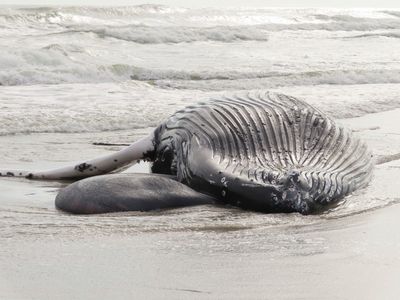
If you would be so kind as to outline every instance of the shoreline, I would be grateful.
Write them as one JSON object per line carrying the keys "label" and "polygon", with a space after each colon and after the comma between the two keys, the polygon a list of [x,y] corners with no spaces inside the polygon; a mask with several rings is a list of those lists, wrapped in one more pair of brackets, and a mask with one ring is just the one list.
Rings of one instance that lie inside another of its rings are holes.
{"label": "shoreline", "polygon": [[[79,299],[97,299],[101,297],[120,299],[135,297],[153,299],[190,297],[196,299],[230,299],[234,298],[253,299],[269,297],[276,299],[346,299],[353,298],[374,299],[379,298],[396,299],[400,292],[396,279],[400,274],[400,235],[396,233],[400,225],[400,198],[397,191],[396,181],[400,172],[400,159],[376,166],[375,179],[364,192],[353,195],[335,211],[320,216],[280,215],[264,215],[227,208],[206,206],[148,213],[130,213],[93,216],[72,216],[57,211],[54,207],[54,197],[61,183],[7,179],[0,180],[0,188],[3,192],[0,214],[0,223],[3,230],[0,234],[0,299],[69,299],[72,294]],[[339,121],[357,131],[378,155],[400,153],[400,125],[396,124],[400,109]],[[54,155],[52,164],[77,157],[84,147],[86,156],[117,150],[114,146],[88,146],[86,135],[76,135],[77,139],[66,142],[65,135],[61,144],[55,144],[60,150],[66,144],[68,150],[60,156]],[[44,148],[52,146],[47,139],[57,142],[57,135],[45,134],[30,140],[33,144],[39,142]],[[370,202],[366,211],[358,211],[367,197]],[[145,171],[148,166],[142,165],[133,171]],[[20,137],[13,137],[14,143],[21,143]],[[389,199],[384,208],[378,205]],[[7,158],[9,163],[17,153]],[[33,167],[39,163],[27,162]],[[121,140],[112,133],[116,142]]]}

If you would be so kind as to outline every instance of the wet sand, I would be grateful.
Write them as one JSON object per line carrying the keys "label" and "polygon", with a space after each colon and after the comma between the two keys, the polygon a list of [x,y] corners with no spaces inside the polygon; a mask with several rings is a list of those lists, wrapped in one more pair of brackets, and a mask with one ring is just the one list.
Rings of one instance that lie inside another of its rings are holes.
{"label": "wet sand", "polygon": [[[398,255],[400,248],[400,237],[397,231],[399,210],[398,206],[355,217],[338,220],[331,220],[318,225],[295,228],[287,227],[283,230],[290,232],[293,239],[282,245],[291,254],[282,255],[248,249],[242,244],[237,251],[230,251],[231,243],[235,243],[237,233],[221,232],[184,232],[140,234],[115,234],[107,236],[83,235],[79,237],[45,236],[2,243],[1,276],[1,299],[124,299],[135,298],[158,299],[162,298],[177,299],[193,298],[234,299],[397,299],[400,292],[398,283],[400,264]],[[314,253],[301,253],[302,243],[316,243],[311,247],[319,250]],[[265,231],[266,235],[282,235],[281,229],[273,228]],[[187,242],[194,243],[188,247],[184,247]],[[204,239],[204,235],[210,235],[211,239]]]}
{"label": "wet sand", "polygon": [[[188,299],[328,299],[399,299],[400,259],[398,255],[400,248],[400,195],[398,191],[400,172],[400,160],[394,160],[377,166],[374,179],[367,189],[352,196],[332,211],[319,216],[283,215],[264,215],[231,208],[206,206],[148,213],[128,213],[97,216],[72,216],[56,211],[53,201],[58,189],[67,183],[5,179],[0,180],[1,199],[0,212],[0,299]],[[114,150],[118,147],[99,147],[88,145],[86,136],[44,134],[27,137],[1,137],[5,162],[10,168],[15,157],[11,150],[21,144],[35,144],[35,153],[27,151],[24,167],[29,166],[33,169],[47,161],[48,166],[60,165],[69,160],[78,160],[81,148],[89,156]],[[400,127],[398,121],[400,109],[340,121],[356,130],[367,141],[378,156],[400,154]],[[53,147],[66,150],[48,160],[42,148],[54,153]],[[122,143],[125,132],[118,135],[112,134],[114,139]],[[147,166],[139,165],[134,171],[147,171]],[[105,133],[104,139],[110,141],[111,133]]]}

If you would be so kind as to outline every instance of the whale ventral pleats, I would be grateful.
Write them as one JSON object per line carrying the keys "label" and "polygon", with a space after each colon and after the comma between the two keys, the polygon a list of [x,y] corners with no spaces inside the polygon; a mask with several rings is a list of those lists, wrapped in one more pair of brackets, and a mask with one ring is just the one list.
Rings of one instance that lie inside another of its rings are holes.
{"label": "whale ventral pleats", "polygon": [[[303,101],[286,95],[266,92],[251,92],[223,96],[177,112],[157,128],[156,152],[153,173],[176,174],[180,181],[200,191],[219,196],[224,202],[239,203],[243,206],[262,211],[297,211],[303,213],[311,213],[342,198],[353,190],[366,186],[371,178],[373,165],[370,152],[365,144],[350,131],[338,125],[327,115]],[[222,170],[229,185],[224,184],[217,178]],[[267,197],[262,199],[263,192]],[[271,192],[275,189],[280,192]]]}

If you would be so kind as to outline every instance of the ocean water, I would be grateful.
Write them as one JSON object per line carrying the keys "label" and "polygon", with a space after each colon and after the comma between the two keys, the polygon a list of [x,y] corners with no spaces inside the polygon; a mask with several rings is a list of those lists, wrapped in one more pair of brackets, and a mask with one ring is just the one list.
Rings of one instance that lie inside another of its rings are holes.
{"label": "ocean water", "polygon": [[[0,101],[1,135],[51,132],[70,133],[110,131],[153,127],[172,112],[186,105],[227,91],[259,89],[277,89],[302,96],[338,118],[356,117],[368,113],[399,107],[398,86],[400,79],[400,11],[319,9],[190,9],[151,5],[108,8],[85,7],[0,7]],[[341,106],[334,105],[339,101]]]}
{"label": "ocean water", "polygon": [[[0,179],[0,299],[67,299],[78,290],[91,300],[103,296],[104,284],[113,285],[108,298],[128,299],[132,288],[143,298],[160,298],[165,295],[182,299],[183,294],[231,299],[240,294],[259,300],[269,294],[273,299],[314,298],[333,299],[333,295],[349,298],[375,299],[367,287],[380,286],[380,292],[390,293],[389,283],[398,277],[398,238],[386,229],[388,219],[391,229],[398,227],[395,208],[400,199],[397,189],[400,167],[398,157],[400,150],[400,10],[284,9],[259,8],[213,9],[191,9],[151,5],[126,7],[0,7],[0,168],[37,170],[53,168],[116,151],[145,135],[171,113],[187,105],[226,93],[259,89],[277,91],[299,97],[326,112],[365,139],[378,158],[389,157],[388,162],[376,167],[374,178],[368,188],[350,195],[335,207],[320,215],[304,216],[297,214],[260,214],[227,207],[203,206],[145,213],[132,212],[91,216],[73,216],[57,211],[53,205],[57,191],[68,183],[6,178]],[[148,172],[149,164],[138,164],[127,171]],[[338,280],[342,289],[330,283]],[[115,144],[99,147],[98,142]],[[388,258],[382,263],[382,252]]]}
{"label": "ocean water", "polygon": [[[400,113],[400,11],[376,10],[302,9],[190,9],[151,5],[127,7],[0,7],[0,112],[1,168],[39,169],[55,167],[121,149],[117,146],[94,146],[96,142],[128,144],[145,135],[171,113],[183,107],[221,94],[244,90],[265,89],[282,92],[302,98],[333,116],[365,138],[377,156],[396,155],[400,150],[399,136],[388,122],[382,122],[390,111],[390,120],[396,120]],[[162,247],[173,247],[205,253],[222,251],[235,252],[246,250],[268,252],[270,256],[311,255],[326,251],[326,244],[319,237],[307,238],[310,231],[333,230],[339,225],[331,224],[329,229],[321,229],[327,220],[344,218],[397,203],[400,199],[390,180],[398,176],[398,164],[391,163],[378,169],[370,187],[347,198],[335,208],[319,216],[281,215],[267,215],[241,211],[237,209],[206,206],[150,213],[134,213],[98,216],[69,216],[56,211],[53,202],[57,190],[66,183],[2,179],[1,183],[4,193],[0,208],[1,239],[5,241],[19,237],[23,239],[63,236],[70,240],[80,235],[172,233],[184,232],[187,243],[185,247],[176,243],[183,235],[169,235]],[[148,172],[148,165],[138,165],[133,171]],[[304,230],[293,235],[292,226],[306,226]],[[271,229],[277,234],[265,235]],[[229,244],[232,238],[238,243]]]}

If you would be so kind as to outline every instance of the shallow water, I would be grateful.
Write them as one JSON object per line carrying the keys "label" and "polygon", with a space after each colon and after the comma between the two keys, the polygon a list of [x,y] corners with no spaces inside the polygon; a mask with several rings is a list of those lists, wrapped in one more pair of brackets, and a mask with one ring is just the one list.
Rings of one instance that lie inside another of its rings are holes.
{"label": "shallow water", "polygon": [[[0,299],[69,299],[72,294],[82,299],[113,298],[192,298],[353,299],[397,299],[398,287],[400,237],[397,233],[400,196],[397,187],[400,165],[396,158],[400,152],[400,129],[398,123],[400,112],[400,62],[399,49],[400,15],[398,11],[315,9],[240,9],[224,10],[210,9],[192,10],[149,5],[123,8],[30,8],[0,7],[0,148],[1,168],[37,170],[57,167],[119,150],[121,146],[100,146],[93,143],[128,144],[146,135],[158,124],[176,110],[199,101],[238,90],[269,89],[302,98],[350,127],[368,143],[378,159],[385,157],[387,162],[376,167],[374,178],[368,188],[353,194],[330,210],[320,215],[304,216],[297,214],[260,214],[229,207],[203,206],[145,213],[132,212],[92,216],[71,216],[57,211],[54,206],[54,196],[67,182],[30,181],[8,178],[0,180]],[[149,172],[148,163],[131,167],[127,172]]]}

